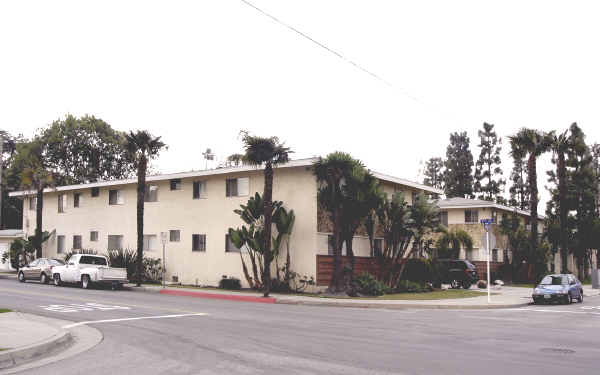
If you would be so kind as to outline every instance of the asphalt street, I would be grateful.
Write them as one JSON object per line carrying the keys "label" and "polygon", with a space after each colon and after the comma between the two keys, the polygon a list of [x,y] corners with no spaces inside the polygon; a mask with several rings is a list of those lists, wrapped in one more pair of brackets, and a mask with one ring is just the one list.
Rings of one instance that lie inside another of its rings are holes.
{"label": "asphalt street", "polygon": [[22,372],[26,374],[225,374],[536,374],[593,374],[600,370],[600,297],[588,297],[583,304],[536,306],[506,310],[392,310],[265,304],[162,295],[144,292],[100,290],[85,290],[75,287],[57,287],[30,282],[21,284],[13,279],[0,279],[0,306],[20,311],[87,325],[98,329],[104,336],[102,342],[90,350],[59,362]]}

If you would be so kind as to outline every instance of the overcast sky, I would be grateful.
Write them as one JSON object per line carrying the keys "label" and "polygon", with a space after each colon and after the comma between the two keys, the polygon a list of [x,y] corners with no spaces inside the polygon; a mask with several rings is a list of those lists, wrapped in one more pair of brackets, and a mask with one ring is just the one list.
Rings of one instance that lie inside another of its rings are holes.
{"label": "overcast sky", "polygon": [[[250,0],[256,6],[342,55],[335,55],[238,0],[172,1],[1,1],[0,8],[0,128],[31,137],[35,130],[66,114],[99,116],[118,130],[145,129],[162,136],[170,147],[157,162],[157,169],[166,172],[204,168],[201,152],[210,146],[220,158],[242,150],[238,134],[242,128],[259,135],[277,135],[295,151],[295,158],[323,155],[335,150],[348,151],[372,169],[416,181],[421,162],[432,156],[444,156],[450,131],[469,131],[474,158],[478,158],[477,131],[485,121],[495,124],[499,135],[506,136],[525,126],[544,130],[565,129],[576,120],[592,142],[600,141],[600,61],[598,7],[595,1],[397,1]],[[545,181],[544,170],[550,167],[547,159],[539,168],[541,190]],[[503,167],[508,176],[511,162],[506,156]],[[364,72],[347,61],[353,62],[382,79]]]}

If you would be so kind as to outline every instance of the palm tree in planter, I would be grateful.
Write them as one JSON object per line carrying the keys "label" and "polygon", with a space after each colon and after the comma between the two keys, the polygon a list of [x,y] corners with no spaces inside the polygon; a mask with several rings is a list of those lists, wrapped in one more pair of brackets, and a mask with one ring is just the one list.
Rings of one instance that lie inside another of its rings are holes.
{"label": "palm tree in planter", "polygon": [[538,235],[538,215],[537,210],[538,202],[537,171],[537,158],[546,152],[550,150],[552,143],[552,138],[549,134],[533,129],[523,128],[516,134],[509,137],[511,146],[511,155],[516,159],[522,159],[527,156],[527,162],[528,182],[530,189],[530,212],[531,230],[530,245],[533,252],[537,249]]}
{"label": "palm tree in planter", "polygon": [[143,244],[144,222],[144,203],[146,184],[146,174],[148,165],[148,161],[157,157],[162,149],[168,147],[160,139],[162,137],[154,137],[147,130],[133,132],[131,130],[126,136],[126,148],[132,164],[137,170],[137,280],[136,285],[141,286],[143,274]]}
{"label": "palm tree in planter", "polygon": [[273,167],[289,161],[289,154],[293,152],[276,138],[278,137],[260,137],[251,135],[246,131],[241,131],[245,152],[243,159],[247,164],[257,166],[264,166],[264,190],[263,194],[264,208],[264,230],[263,234],[264,246],[264,252],[263,257],[264,265],[263,274],[264,294],[265,298],[269,296],[271,284],[271,265],[274,255],[272,249],[272,227],[273,205],[272,193],[273,189]]}

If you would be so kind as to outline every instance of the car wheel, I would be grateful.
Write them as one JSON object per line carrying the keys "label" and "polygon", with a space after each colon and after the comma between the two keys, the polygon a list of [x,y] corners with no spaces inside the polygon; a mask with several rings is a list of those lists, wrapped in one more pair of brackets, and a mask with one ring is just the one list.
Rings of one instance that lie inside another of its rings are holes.
{"label": "car wheel", "polygon": [[53,278],[54,282],[54,285],[57,286],[61,286],[62,282],[61,284],[61,279],[59,274],[55,274]]}
{"label": "car wheel", "polygon": [[18,276],[18,280],[21,282],[25,282],[25,280],[26,280],[23,272],[19,272]]}
{"label": "car wheel", "polygon": [[88,289],[91,283],[90,284],[90,279],[88,275],[83,275],[81,280],[82,284],[82,288],[84,289]]}
{"label": "car wheel", "polygon": [[578,302],[581,303],[583,303],[583,292],[584,291],[580,290],[580,294],[578,298]]}
{"label": "car wheel", "polygon": [[45,284],[47,284],[49,281],[45,273],[42,273],[40,277],[40,283]]}
{"label": "car wheel", "polygon": [[471,286],[472,285],[471,282],[467,281],[465,281],[462,283],[462,287],[465,289],[469,289]]}
{"label": "car wheel", "polygon": [[572,302],[572,296],[568,293],[565,298],[565,302],[563,303],[567,304],[571,304]]}
{"label": "car wheel", "polygon": [[460,288],[460,284],[458,280],[454,279],[452,279],[450,283],[450,285],[452,289],[456,289]]}

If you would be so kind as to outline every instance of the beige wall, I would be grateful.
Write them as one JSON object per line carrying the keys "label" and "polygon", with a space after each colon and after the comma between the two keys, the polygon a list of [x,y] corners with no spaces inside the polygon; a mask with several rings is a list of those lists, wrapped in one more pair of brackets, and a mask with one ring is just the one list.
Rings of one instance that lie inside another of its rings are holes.
{"label": "beige wall", "polygon": [[[169,242],[166,247],[167,277],[178,276],[180,282],[188,284],[216,285],[222,275],[235,276],[245,283],[239,253],[225,253],[225,235],[229,227],[240,227],[243,221],[232,211],[248,201],[248,197],[225,197],[225,182],[226,178],[249,177],[249,189],[251,196],[257,191],[262,192],[264,180],[262,169],[256,171],[207,176],[200,178],[187,178],[182,180],[182,190],[170,191],[169,180],[155,182],[159,187],[158,202],[145,202],[145,234],[157,234],[158,249],[147,254],[153,257],[162,258],[160,231],[180,230],[181,242]],[[83,247],[105,252],[109,235],[124,235],[124,248],[136,249],[136,184],[120,185],[124,193],[124,205],[108,205],[109,190],[118,188],[113,186],[100,188],[100,197],[91,198],[91,189],[80,190],[82,197],[80,208],[73,208],[73,191],[68,191],[68,206],[65,213],[58,213],[58,193],[44,193],[43,228],[49,231],[56,229],[57,235],[65,235],[66,251],[71,249],[73,235],[82,235]],[[285,207],[295,211],[296,219],[291,241],[291,260],[293,269],[303,275],[316,276],[316,189],[316,182],[310,171],[305,168],[275,168],[273,199],[284,201]],[[192,234],[207,234],[207,252],[192,252]],[[192,199],[193,187],[192,183],[197,180],[207,180],[207,199]],[[24,211],[24,225],[29,236],[33,234],[35,227],[35,211]],[[57,257],[56,236],[52,236],[43,248],[44,256]],[[90,242],[90,230],[98,230],[99,242]],[[25,227],[27,220],[30,228]]]}

